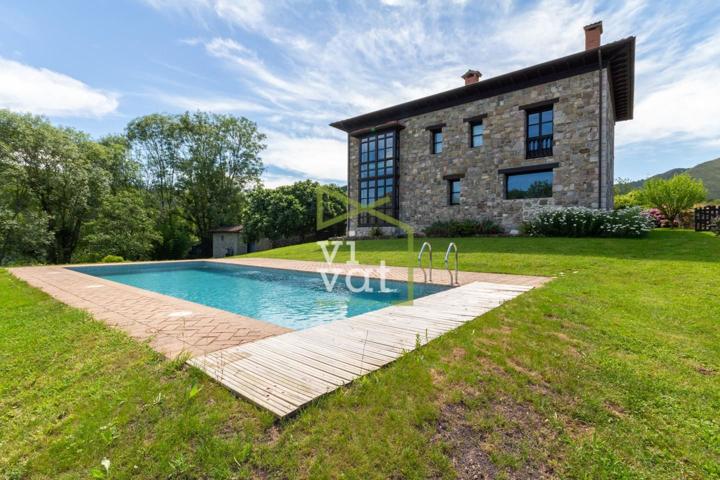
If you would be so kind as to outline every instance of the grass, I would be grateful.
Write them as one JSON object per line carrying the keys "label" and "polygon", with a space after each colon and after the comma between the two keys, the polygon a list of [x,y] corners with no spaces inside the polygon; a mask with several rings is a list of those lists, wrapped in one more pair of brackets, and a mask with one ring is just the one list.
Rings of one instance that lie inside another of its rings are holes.
{"label": "grass", "polygon": [[[0,273],[0,472],[8,478],[84,478],[103,475],[102,459],[110,459],[109,478],[338,478],[469,478],[479,470],[497,478],[535,478],[541,475],[566,478],[720,478],[720,317],[720,238],[688,231],[656,231],[643,240],[593,239],[479,238],[457,240],[462,270],[552,275],[557,280],[518,298],[309,406],[295,417],[283,422],[233,396],[194,370],[161,358],[144,346],[33,289],[4,272]],[[358,261],[404,265],[408,260],[403,240],[358,241]],[[322,260],[322,253],[314,243],[255,254],[283,258]],[[443,251],[449,240],[433,239],[434,250]],[[337,262],[347,258],[347,252],[339,252]]]}

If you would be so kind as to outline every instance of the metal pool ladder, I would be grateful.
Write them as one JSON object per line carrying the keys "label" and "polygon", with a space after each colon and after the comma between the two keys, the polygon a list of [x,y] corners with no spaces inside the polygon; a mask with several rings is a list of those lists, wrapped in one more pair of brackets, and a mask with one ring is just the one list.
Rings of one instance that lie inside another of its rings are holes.
{"label": "metal pool ladder", "polygon": [[[444,259],[444,263],[449,273],[450,277],[450,285],[459,285],[458,276],[459,269],[458,260],[458,250],[456,244],[453,242],[451,242],[448,247]],[[453,274],[449,266],[449,256],[452,249],[454,249],[455,257],[455,276],[453,281]]]}
{"label": "metal pool ladder", "polygon": [[424,278],[424,283],[427,283],[428,278],[424,268],[422,266],[422,254],[427,246],[429,257],[429,268],[430,270],[429,279],[432,283],[432,248],[430,242],[424,242],[420,250],[418,257],[418,267],[422,270]]}

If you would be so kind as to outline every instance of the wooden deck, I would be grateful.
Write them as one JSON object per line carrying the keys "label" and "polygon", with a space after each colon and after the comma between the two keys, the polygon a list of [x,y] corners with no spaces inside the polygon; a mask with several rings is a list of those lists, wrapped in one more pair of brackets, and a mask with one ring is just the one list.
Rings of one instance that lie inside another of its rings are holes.
{"label": "wooden deck", "polygon": [[220,350],[188,360],[190,364],[202,370],[235,393],[281,417],[287,416],[313,400],[395,360],[407,352],[469,321],[532,288],[534,286],[481,282],[475,282],[415,300],[412,306],[392,306],[347,319],[299,331],[295,331]]}

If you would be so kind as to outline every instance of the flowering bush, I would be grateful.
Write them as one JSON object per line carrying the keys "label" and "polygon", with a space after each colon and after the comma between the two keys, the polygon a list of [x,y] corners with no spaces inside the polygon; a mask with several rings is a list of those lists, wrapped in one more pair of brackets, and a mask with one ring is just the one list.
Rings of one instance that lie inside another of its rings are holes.
{"label": "flowering bush", "polygon": [[532,236],[556,236],[579,237],[597,236],[616,237],[639,237],[644,235],[654,228],[654,222],[650,215],[645,213],[638,207],[625,208],[621,210],[613,211],[598,210],[581,207],[570,207],[566,208],[551,208],[542,210],[523,225],[523,232]]}
{"label": "flowering bush", "polygon": [[645,211],[646,214],[653,220],[655,227],[662,227],[665,223],[669,223],[666,218],[658,208],[652,208]]}
{"label": "flowering bush", "polygon": [[694,211],[690,210],[684,211],[679,214],[674,222],[671,222],[658,208],[653,208],[646,210],[646,213],[652,217],[656,227],[667,228],[673,228],[677,227],[686,228],[692,228],[694,221]]}

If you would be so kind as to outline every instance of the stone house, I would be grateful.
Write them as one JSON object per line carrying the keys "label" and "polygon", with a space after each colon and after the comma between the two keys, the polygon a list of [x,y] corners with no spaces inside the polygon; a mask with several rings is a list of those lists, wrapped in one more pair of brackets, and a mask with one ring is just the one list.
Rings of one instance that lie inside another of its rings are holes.
{"label": "stone house", "polygon": [[[614,122],[633,119],[635,37],[601,45],[602,21],[585,27],[585,51],[481,81],[481,73],[472,69],[463,75],[465,86],[330,124],[348,134],[348,195],[365,205],[388,195],[390,202],[375,209],[409,224],[418,231],[438,220],[492,218],[508,230],[515,229],[537,209],[546,206],[580,206],[603,209],[613,208]],[[348,236],[367,235],[371,227],[380,227],[392,234],[395,230],[371,215],[363,214],[348,221]]]}
{"label": "stone house", "polygon": [[256,241],[250,242],[246,242],[243,234],[243,229],[242,225],[235,225],[216,228],[211,231],[213,238],[213,258],[220,258],[273,248],[272,242],[268,239],[264,237]]}

